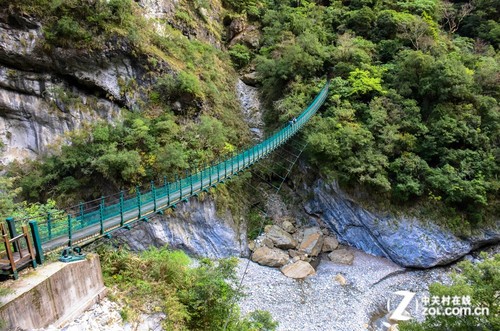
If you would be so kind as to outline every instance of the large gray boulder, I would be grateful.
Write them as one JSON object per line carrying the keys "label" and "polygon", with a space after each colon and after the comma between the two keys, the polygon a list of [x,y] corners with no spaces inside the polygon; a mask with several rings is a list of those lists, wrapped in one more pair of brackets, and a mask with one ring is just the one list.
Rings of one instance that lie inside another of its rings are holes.
{"label": "large gray boulder", "polygon": [[267,232],[266,231],[265,237],[269,238],[274,244],[274,246],[283,249],[291,249],[296,247],[297,243],[297,241],[287,232],[282,229],[278,226],[276,225],[272,225]]}
{"label": "large gray boulder", "polygon": [[317,256],[321,251],[323,244],[323,233],[319,227],[313,227],[304,229],[304,235],[301,243],[298,250],[310,256]]}
{"label": "large gray boulder", "polygon": [[291,264],[289,264],[281,268],[281,272],[286,276],[290,278],[299,279],[304,279],[307,277],[316,273],[314,269],[311,265],[310,263],[303,261],[299,260]]}
{"label": "large gray boulder", "polygon": [[340,190],[336,183],[328,184],[318,179],[311,188],[306,188],[306,192],[312,192],[314,196],[304,204],[305,211],[310,215],[314,216],[330,228],[340,242],[353,246],[374,255],[387,257],[399,265],[406,267],[428,268],[438,265],[445,265],[462,257],[480,246],[500,241],[500,221],[497,221],[496,225],[486,229],[479,229],[473,234],[467,237],[459,237],[448,230],[442,228],[431,222],[426,222],[410,217],[394,217],[390,215],[384,215],[369,211],[361,207],[346,194]]}
{"label": "large gray boulder", "polygon": [[264,246],[260,247],[253,252],[251,260],[255,262],[265,266],[275,267],[279,267],[283,266],[289,262],[289,256],[286,252],[276,248],[269,248]]}
{"label": "large gray boulder", "polygon": [[113,233],[113,237],[117,238],[135,251],[142,251],[152,246],[159,247],[167,246],[173,249],[181,249],[190,255],[214,258],[222,258],[231,256],[244,255],[248,253],[246,238],[244,231],[235,224],[232,214],[228,211],[224,214],[217,213],[214,201],[210,198],[201,201],[192,197],[188,202],[179,204],[173,213],[157,216],[148,222],[139,222],[130,230],[122,229]]}

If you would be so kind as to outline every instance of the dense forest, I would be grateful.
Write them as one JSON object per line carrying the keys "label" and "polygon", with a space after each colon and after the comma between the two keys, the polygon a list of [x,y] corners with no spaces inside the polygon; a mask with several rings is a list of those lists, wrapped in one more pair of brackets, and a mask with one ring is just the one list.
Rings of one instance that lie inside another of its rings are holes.
{"label": "dense forest", "polygon": [[[9,1],[10,9],[36,14],[44,23],[46,48],[64,47],[97,51],[111,38],[125,39],[137,54],[145,55],[152,73],[164,61],[177,64],[176,73],[158,71],[155,85],[145,93],[146,97],[139,110],[130,110],[121,123],[92,125],[90,130],[72,133],[69,144],[52,154],[31,162],[11,166],[10,173],[22,190],[22,196],[37,201],[52,198],[65,205],[106,192],[136,185],[167,176],[172,177],[225,157],[251,143],[246,126],[240,118],[234,92],[235,71],[226,65],[232,61],[235,69],[247,72],[255,68],[267,108],[266,118],[270,128],[299,114],[321,87],[327,75],[331,77],[331,93],[322,113],[314,118],[304,134],[309,143],[308,159],[324,177],[338,179],[345,187],[360,187],[393,207],[438,209],[452,229],[481,224],[498,213],[500,119],[498,101],[500,94],[500,25],[498,21],[500,2],[493,0],[459,1],[423,0],[286,1],[256,0],[239,1],[225,0],[225,23],[241,18],[259,27],[261,36],[258,48],[241,42],[227,46],[227,51],[185,36],[165,23],[169,39],[156,33],[150,21],[137,14],[142,9],[130,0],[95,1],[75,4],[75,1]],[[194,1],[175,16],[189,24],[193,10],[210,7],[210,1]],[[171,104],[180,98],[189,101],[189,107],[179,112]]]}

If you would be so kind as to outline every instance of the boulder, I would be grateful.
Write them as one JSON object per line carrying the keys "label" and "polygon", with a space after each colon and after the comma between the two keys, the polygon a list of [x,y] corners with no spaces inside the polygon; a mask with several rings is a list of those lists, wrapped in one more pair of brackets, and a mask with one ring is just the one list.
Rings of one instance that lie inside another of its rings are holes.
{"label": "boulder", "polygon": [[256,248],[256,244],[254,240],[252,240],[248,242],[248,246],[249,250],[254,251]]}
{"label": "boulder", "polygon": [[287,232],[291,234],[295,232],[296,230],[293,224],[289,221],[283,221],[282,225],[281,223],[281,228]]}
{"label": "boulder", "polygon": [[323,243],[322,252],[330,252],[336,249],[337,249],[338,245],[339,245],[338,241],[335,237],[329,236],[327,237],[325,237]]}
{"label": "boulder", "polygon": [[258,77],[256,72],[251,72],[242,76],[241,75],[241,80],[246,84],[252,86],[257,86],[258,82]]}
{"label": "boulder", "polygon": [[354,258],[354,254],[346,249],[337,249],[339,250],[335,250],[329,254],[328,255],[329,258],[332,262],[341,264],[352,265]]}
{"label": "boulder", "polygon": [[281,268],[281,272],[286,276],[290,278],[299,279],[303,279],[307,277],[316,273],[314,269],[309,263],[302,261],[299,260],[291,264],[289,264]]}
{"label": "boulder", "polygon": [[303,252],[311,256],[317,256],[321,251],[323,243],[323,234],[319,227],[312,227],[304,230],[304,236],[301,243],[299,247],[299,251]]}
{"label": "boulder", "polygon": [[293,238],[290,234],[279,227],[275,225],[273,225],[266,234],[265,236],[271,240],[274,244],[274,246],[283,249],[288,249],[295,248],[297,244],[297,241],[293,239]]}
{"label": "boulder", "polygon": [[261,242],[261,246],[265,246],[269,248],[273,248],[274,246],[274,245],[273,241],[269,238],[265,236],[264,236]]}
{"label": "boulder", "polygon": [[264,246],[255,250],[252,255],[252,261],[265,266],[276,267],[280,267],[284,265],[289,262],[289,257],[287,253],[279,249],[275,248],[269,248]]}

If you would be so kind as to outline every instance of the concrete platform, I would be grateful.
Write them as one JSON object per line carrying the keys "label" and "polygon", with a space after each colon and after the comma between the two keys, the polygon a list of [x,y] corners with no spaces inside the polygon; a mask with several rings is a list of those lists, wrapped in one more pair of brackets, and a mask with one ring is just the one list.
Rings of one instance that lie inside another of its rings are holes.
{"label": "concrete platform", "polygon": [[55,262],[40,266],[36,269],[23,272],[17,281],[8,280],[0,284],[0,287],[7,288],[8,293],[0,297],[0,321],[2,321],[2,329],[13,330],[17,328],[26,329],[33,329],[44,328],[50,325],[61,327],[70,321],[93,304],[105,296],[106,292],[103,281],[99,257],[94,254],[88,254],[86,260],[69,263]]}

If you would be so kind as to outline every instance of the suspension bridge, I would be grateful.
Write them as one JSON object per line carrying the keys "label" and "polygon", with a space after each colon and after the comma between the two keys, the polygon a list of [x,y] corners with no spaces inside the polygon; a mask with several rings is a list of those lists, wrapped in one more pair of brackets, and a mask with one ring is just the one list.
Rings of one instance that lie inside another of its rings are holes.
{"label": "suspension bridge", "polygon": [[[110,237],[112,232],[121,228],[129,228],[134,222],[143,221],[170,208],[175,208],[177,204],[208,190],[219,183],[223,183],[247,168],[265,158],[279,147],[283,145],[299,131],[319,109],[327,98],[329,87],[328,81],[312,102],[297,118],[283,126],[280,130],[261,142],[224,161],[185,177],[169,183],[166,179],[160,184],[151,183],[151,187],[141,192],[140,188],[136,189],[134,194],[127,194],[122,191],[116,194],[80,204],[63,216],[45,215],[42,219],[30,220],[29,224],[37,256],[37,262],[42,264],[44,253],[63,247],[86,244],[105,236]],[[11,237],[17,236],[16,230],[22,222],[8,218],[7,222]]]}

